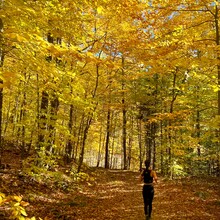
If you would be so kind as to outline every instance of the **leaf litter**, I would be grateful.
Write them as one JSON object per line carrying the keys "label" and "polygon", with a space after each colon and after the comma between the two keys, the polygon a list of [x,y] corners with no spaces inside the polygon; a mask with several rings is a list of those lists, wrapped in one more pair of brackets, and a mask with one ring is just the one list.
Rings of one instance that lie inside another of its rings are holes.
{"label": "leaf litter", "polygon": [[[88,184],[88,181],[80,183],[77,188],[75,186],[68,191],[31,181],[29,182],[25,179],[19,178],[16,172],[5,173],[1,173],[1,180],[0,191],[8,195],[21,195],[24,201],[30,204],[25,207],[27,212],[28,216],[34,216],[38,219],[51,220],[55,219],[66,220],[104,220],[108,219],[135,220],[144,220],[144,213],[142,195],[142,184],[139,180],[139,172],[116,170],[107,170],[100,168],[93,169],[94,180]],[[197,220],[201,219],[206,220],[220,220],[220,179],[213,177],[206,177],[204,182],[204,178],[187,178],[175,180],[168,180],[160,177],[158,184],[155,184],[155,195],[153,203],[153,207],[152,220],[184,219]],[[2,207],[0,209],[0,216],[2,220],[9,219],[9,210]]]}

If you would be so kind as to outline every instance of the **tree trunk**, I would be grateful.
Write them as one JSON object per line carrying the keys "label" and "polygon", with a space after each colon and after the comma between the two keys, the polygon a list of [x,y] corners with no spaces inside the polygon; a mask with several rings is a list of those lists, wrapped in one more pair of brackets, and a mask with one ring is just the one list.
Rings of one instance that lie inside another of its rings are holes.
{"label": "tree trunk", "polygon": [[[83,164],[84,155],[85,147],[86,142],[89,129],[93,119],[94,113],[96,110],[98,103],[96,103],[93,109],[93,112],[90,112],[86,120],[85,129],[84,127],[83,134],[83,138],[82,143],[81,150],[80,154],[79,159],[78,169],[77,172],[80,172],[82,164]],[[92,95],[93,100],[95,98],[98,87],[99,81],[99,66],[97,63],[96,68],[96,80],[95,85]]]}
{"label": "tree trunk", "polygon": [[[46,142],[45,137],[45,132],[47,128],[47,123],[46,123],[48,111],[49,103],[49,96],[47,91],[45,90],[43,91],[42,92],[42,96],[40,108],[39,113],[40,114],[39,116],[38,129],[39,127],[38,140],[38,150],[39,150],[44,146]],[[51,34],[52,33],[48,33],[47,38],[47,40],[49,43],[53,43],[53,38]],[[52,60],[52,56],[47,56],[46,60],[49,62],[53,61]],[[48,145],[46,145],[46,149],[48,149]]]}
{"label": "tree trunk", "polygon": [[[123,91],[122,96],[122,109],[123,107],[122,112],[123,117],[122,128],[122,141],[123,157],[123,167],[125,171],[127,168],[127,151],[126,153],[127,149],[126,143],[127,135],[127,127],[126,129],[127,121],[126,115],[127,113],[125,103],[125,94]],[[124,78],[124,59],[122,56],[122,75]],[[123,78],[122,87],[122,92],[125,88],[125,85],[124,80]]]}
{"label": "tree trunk", "polygon": [[[216,39],[216,45],[219,46],[220,44],[220,37],[219,22],[219,10],[218,5],[215,5],[215,23]],[[219,65],[220,59],[220,53],[218,50],[217,52],[217,58],[218,62],[217,66],[218,82],[218,86],[220,87],[220,63]],[[220,89],[218,91],[218,114],[220,118]]]}
{"label": "tree trunk", "polygon": [[[65,161],[68,165],[69,164],[72,156],[73,146],[71,138],[69,137],[68,140],[66,147],[65,154]],[[71,137],[72,132],[73,122],[73,105],[70,105],[69,120],[68,127],[70,135]]]}
{"label": "tree trunk", "polygon": [[[3,88],[4,87],[0,86],[0,166],[2,163],[2,156],[3,152],[2,139],[2,116],[3,100]],[[4,66],[3,65],[4,59],[3,42],[3,38],[2,34],[3,30],[3,22],[1,18],[0,19],[0,67]],[[3,80],[0,79],[0,85],[2,85],[3,84]],[[1,4],[0,7],[2,7],[3,1],[1,0],[0,3]]]}
{"label": "tree trunk", "polygon": [[156,133],[157,127],[156,123],[152,123],[152,133],[153,133],[152,137],[153,139],[152,143],[153,147],[152,145],[153,149],[153,169],[156,169],[156,153],[157,155],[156,146]]}
{"label": "tree trunk", "polygon": [[[172,97],[170,105],[170,112],[168,113],[172,114],[173,112],[174,107],[174,103],[176,99],[178,94],[175,90],[176,86],[177,74],[178,69],[175,70],[177,71],[173,74],[173,78],[172,93]],[[172,133],[171,135],[172,129],[172,123],[170,119],[168,122],[169,129],[168,127],[168,142],[169,140],[168,145],[169,145],[168,148],[168,152],[169,162],[168,160],[169,166],[171,166],[172,154]]]}
{"label": "tree trunk", "polygon": [[146,138],[145,136],[146,144],[145,142],[146,150],[146,159],[149,159],[151,162],[152,152],[152,141],[151,130],[151,126],[152,125],[149,124],[145,125],[145,132]]}
{"label": "tree trunk", "polygon": [[43,146],[45,142],[45,138],[44,134],[46,130],[47,125],[46,121],[47,117],[49,101],[48,98],[48,93],[45,91],[42,92],[42,96],[40,110],[39,114],[40,113],[38,125],[39,129],[38,144],[38,150],[42,150],[41,149]]}
{"label": "tree trunk", "polygon": [[49,130],[49,140],[47,146],[47,152],[52,152],[53,148],[52,150],[55,140],[55,127],[57,119],[57,114],[59,106],[59,102],[58,98],[56,94],[54,94],[51,101],[50,102],[51,111],[50,109]]}
{"label": "tree trunk", "polygon": [[[47,116],[49,109],[48,110],[49,104],[49,100],[50,98],[48,93],[45,89],[42,93],[41,107],[40,110],[40,126],[39,141],[38,145],[40,150],[42,146],[45,145],[45,148],[48,153],[52,151],[52,147],[54,142],[55,136],[55,125],[57,118],[57,114],[59,105],[59,101],[55,91],[53,91],[53,94],[51,98],[50,103],[51,108],[50,111],[49,126],[48,125],[49,139],[47,140],[45,140],[45,134],[44,134],[47,128],[47,123],[46,121],[48,116]],[[52,44],[54,43],[54,39],[51,34],[52,33],[48,33],[47,38],[48,42]],[[49,56],[46,58],[48,62],[51,62],[52,60],[52,56]]]}
{"label": "tree trunk", "polygon": [[[99,138],[99,148],[98,152],[97,163],[96,167],[99,167],[101,159],[102,151],[102,126],[101,124],[99,135],[100,135]],[[103,147],[104,149],[104,146]]]}
{"label": "tree trunk", "polygon": [[[200,127],[200,112],[198,109],[196,112],[196,136],[198,140],[200,139],[200,132],[201,134]],[[197,151],[197,155],[200,156],[201,156],[200,142],[199,140],[198,142]]]}
{"label": "tree trunk", "polygon": [[110,132],[110,110],[108,107],[107,117],[107,121],[106,136],[105,151],[105,168],[108,169],[109,167],[109,148]]}
{"label": "tree trunk", "polygon": [[88,117],[83,133],[83,138],[82,143],[81,150],[79,158],[78,170],[76,171],[79,173],[81,169],[83,162],[84,157],[85,147],[86,142],[89,129],[92,121],[92,117]]}
{"label": "tree trunk", "polygon": [[[23,122],[22,125],[22,132],[21,130],[22,136],[21,134],[22,138],[21,154],[21,160],[22,162],[25,157],[26,151],[25,131],[25,125],[24,125],[26,114],[25,105],[26,107],[26,92],[24,92],[23,97],[23,104],[22,102],[20,117]],[[25,76],[26,78],[26,73]]]}
{"label": "tree trunk", "polygon": [[139,152],[139,169],[142,170],[143,157],[142,148],[142,126],[141,119],[137,119],[138,134],[138,138]]}
{"label": "tree trunk", "polygon": [[[124,166],[125,171],[127,168],[127,155],[126,151],[127,149],[126,142],[127,136],[126,123],[127,125],[126,112],[127,112],[124,106],[123,109],[124,107],[123,112],[123,125],[122,140],[123,152],[123,156],[124,162],[123,160]],[[123,105],[124,103],[124,98],[122,101]]]}
{"label": "tree trunk", "polygon": [[133,140],[132,136],[129,136],[128,143],[128,150],[127,165],[127,169],[130,170],[131,166],[132,151],[132,146]]}
{"label": "tree trunk", "polygon": [[[220,64],[220,53],[218,49],[217,54],[217,59],[218,63],[217,65],[218,83],[218,115],[217,121],[218,119],[219,123],[220,125]],[[216,12],[215,13],[215,20],[216,38],[216,44],[219,48],[220,42],[220,37],[219,20],[219,10],[218,5],[215,5]],[[220,141],[219,141],[216,143],[217,145],[217,176],[220,176],[220,145]],[[218,128],[216,133],[217,133],[218,140],[219,140],[220,134],[220,126],[219,124],[219,128]]]}
{"label": "tree trunk", "polygon": [[165,171],[164,167],[165,169],[164,164],[164,157],[163,142],[163,124],[161,120],[160,125],[160,149],[161,147],[160,154],[160,167],[161,173],[162,175],[166,172]]}

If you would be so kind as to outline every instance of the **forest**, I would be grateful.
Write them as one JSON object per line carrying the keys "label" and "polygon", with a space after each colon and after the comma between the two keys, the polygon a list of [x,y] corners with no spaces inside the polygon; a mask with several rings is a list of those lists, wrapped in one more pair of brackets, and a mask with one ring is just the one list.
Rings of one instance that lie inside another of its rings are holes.
{"label": "forest", "polygon": [[[16,201],[21,209],[14,212],[14,219],[26,219],[26,212],[21,206],[26,204],[19,195],[5,188],[8,182],[6,175],[10,174],[27,181],[32,180],[36,183],[54,184],[63,190],[69,184],[93,184],[95,172],[110,172],[117,171],[123,173],[140,171],[146,158],[151,160],[153,169],[162,177],[174,181],[178,179],[192,177],[216,179],[220,176],[220,23],[220,0],[181,1],[175,0],[125,0],[121,1],[105,0],[0,0],[0,169],[1,173],[0,205]],[[218,197],[218,211],[220,202]]]}

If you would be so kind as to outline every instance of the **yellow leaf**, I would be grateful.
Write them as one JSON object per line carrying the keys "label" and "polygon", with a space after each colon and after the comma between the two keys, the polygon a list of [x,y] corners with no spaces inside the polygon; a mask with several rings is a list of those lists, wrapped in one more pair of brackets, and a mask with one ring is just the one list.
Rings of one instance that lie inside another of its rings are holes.
{"label": "yellow leaf", "polygon": [[5,194],[0,192],[0,198],[5,198]]}
{"label": "yellow leaf", "polygon": [[[4,200],[2,200],[6,197],[5,196],[4,194],[0,192],[0,204],[3,203]],[[0,83],[0,85],[1,85],[1,84]]]}
{"label": "yellow leaf", "polygon": [[23,216],[27,216],[27,214],[25,210],[24,209],[24,208],[21,209],[21,213]]}
{"label": "yellow leaf", "polygon": [[103,8],[104,7],[100,6],[97,8],[97,12],[98,14],[102,14]]}
{"label": "yellow leaf", "polygon": [[20,202],[22,199],[22,197],[20,196],[13,196],[14,199],[18,202]]}

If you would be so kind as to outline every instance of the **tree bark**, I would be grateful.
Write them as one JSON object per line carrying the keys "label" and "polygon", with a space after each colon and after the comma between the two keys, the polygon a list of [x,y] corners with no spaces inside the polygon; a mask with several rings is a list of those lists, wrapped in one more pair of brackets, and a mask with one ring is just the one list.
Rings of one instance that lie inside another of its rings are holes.
{"label": "tree bark", "polygon": [[[99,134],[100,132],[99,141],[99,148],[98,152],[97,163],[96,167],[99,167],[101,159],[102,151],[102,126],[101,124],[100,130]],[[104,149],[104,146],[103,147]]]}
{"label": "tree bark", "polygon": [[[93,119],[94,113],[96,110],[98,103],[95,103],[95,105],[92,112],[90,112],[86,120],[85,129],[84,127],[83,134],[83,138],[82,142],[81,151],[79,157],[79,162],[77,172],[80,172],[83,162],[84,158],[85,147],[88,133],[90,127]],[[96,68],[96,80],[94,89],[92,95],[93,100],[96,96],[96,93],[98,88],[99,80],[99,66],[97,63]]]}
{"label": "tree bark", "polygon": [[110,132],[110,110],[108,107],[107,118],[107,123],[106,132],[106,136],[105,151],[105,168],[108,169],[109,167],[109,148]]}
{"label": "tree bark", "polygon": [[141,119],[137,119],[138,134],[138,138],[139,152],[139,169],[142,170],[143,157],[142,146],[142,125],[141,121],[142,123]]}
{"label": "tree bark", "polygon": [[[220,44],[220,37],[219,22],[219,9],[217,4],[215,7],[215,23],[216,39],[216,45],[219,46]],[[218,85],[220,88],[220,63],[219,65],[220,59],[220,53],[218,50],[217,54],[217,58],[218,62],[217,67],[218,81]],[[220,117],[220,89],[218,89],[218,114]]]}
{"label": "tree bark", "polygon": [[44,131],[46,131],[47,123],[46,123],[48,107],[49,103],[48,97],[48,93],[45,91],[43,91],[42,94],[41,104],[40,109],[40,113],[38,125],[39,129],[38,144],[38,150],[40,150],[44,144],[45,140]]}
{"label": "tree bark", "polygon": [[[0,166],[2,163],[2,156],[3,152],[2,139],[2,116],[3,100],[3,89],[2,84],[3,86],[3,80],[0,79]],[[3,22],[1,18],[0,19],[0,67],[4,66],[3,65],[4,59],[3,42],[3,38],[2,34],[3,30]],[[0,1],[0,5],[1,3],[0,7],[2,6],[3,2],[2,0]]]}
{"label": "tree bark", "polygon": [[[176,88],[177,73],[176,73],[179,70],[177,69],[176,68],[176,72],[175,72],[174,71],[173,78],[172,93],[172,97],[170,105],[170,109],[169,113],[172,114],[173,112],[174,107],[174,103],[178,95],[178,93],[177,93],[175,88]],[[168,149],[169,165],[171,165],[172,153],[172,136],[171,131],[172,123],[170,119],[168,122],[169,129],[168,127],[168,139],[169,143],[167,144],[169,144]]]}
{"label": "tree bark", "polygon": [[[65,155],[65,161],[68,165],[69,164],[72,156],[73,150],[73,146],[71,138],[69,136],[68,141],[66,146]],[[71,103],[70,107],[69,118],[68,127],[70,135],[70,136],[72,135],[73,121],[73,106]]]}
{"label": "tree bark", "polygon": [[[219,20],[219,10],[218,5],[215,5],[215,20],[216,38],[216,44],[219,48],[220,42],[220,37]],[[220,121],[220,64],[220,53],[218,49],[217,54],[217,58],[218,62],[217,66],[218,82],[218,115],[217,113],[218,117],[217,120]],[[217,176],[220,176],[220,152],[219,154],[220,148],[220,141],[219,141],[217,143]],[[219,123],[219,128],[217,130],[217,134],[218,140],[219,140],[220,134],[220,122]]]}
{"label": "tree bark", "polygon": [[79,158],[78,171],[77,169],[78,174],[81,170],[81,169],[83,162],[84,157],[85,147],[86,142],[89,129],[89,128],[91,124],[92,119],[91,117],[87,119],[87,122],[83,132],[83,138],[82,143],[81,150]]}
{"label": "tree bark", "polygon": [[[127,114],[125,103],[125,95],[123,91],[122,96],[122,113],[123,117],[122,128],[122,141],[123,157],[123,167],[125,171],[127,168],[127,151],[126,153],[127,149],[126,143],[127,135],[127,118],[126,114]],[[122,57],[122,76],[124,77],[125,73],[124,75],[124,57]],[[125,88],[125,85],[124,80],[123,78],[122,87],[122,92]]]}
{"label": "tree bark", "polygon": [[[198,109],[196,112],[196,136],[198,140],[200,139],[201,134],[199,133],[201,133],[200,128],[200,112]],[[197,151],[197,155],[200,156],[201,156],[200,141],[199,141],[198,142]]]}

